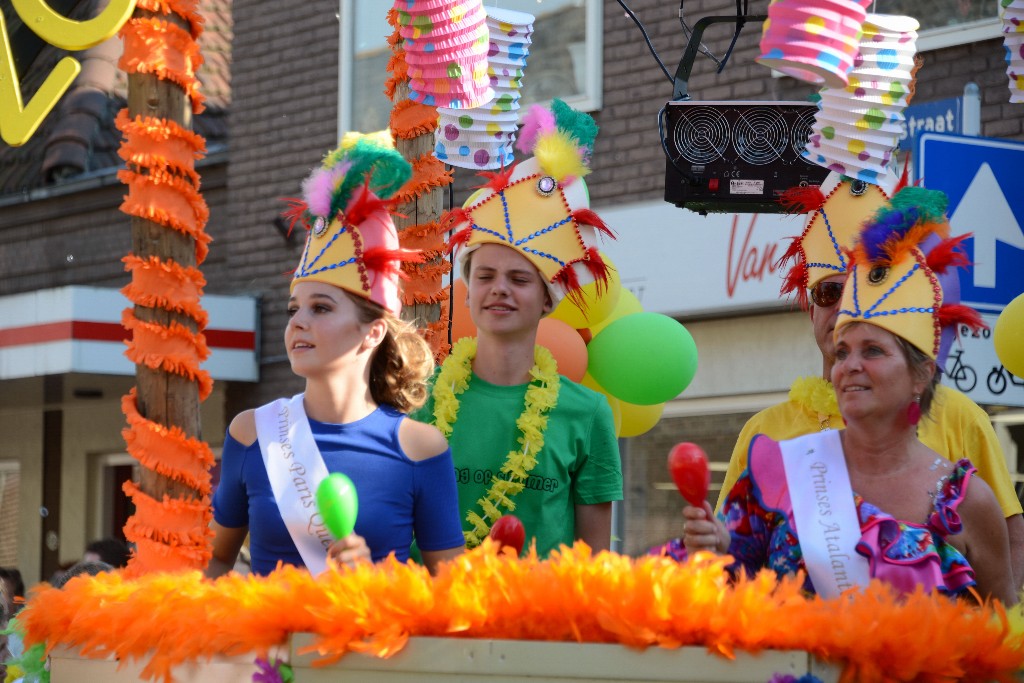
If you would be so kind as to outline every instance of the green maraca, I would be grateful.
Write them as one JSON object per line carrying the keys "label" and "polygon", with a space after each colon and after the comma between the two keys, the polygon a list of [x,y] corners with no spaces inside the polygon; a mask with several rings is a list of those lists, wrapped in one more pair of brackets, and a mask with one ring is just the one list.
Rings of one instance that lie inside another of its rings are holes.
{"label": "green maraca", "polygon": [[357,516],[358,506],[358,498],[356,489],[350,478],[342,473],[332,473],[322,480],[317,488],[316,495],[317,506],[326,527],[336,539],[343,539],[353,532]]}

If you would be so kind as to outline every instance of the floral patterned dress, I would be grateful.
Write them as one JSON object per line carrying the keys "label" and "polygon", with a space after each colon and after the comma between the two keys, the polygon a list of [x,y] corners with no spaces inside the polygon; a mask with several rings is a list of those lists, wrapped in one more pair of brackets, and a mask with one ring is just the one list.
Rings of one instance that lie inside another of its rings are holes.
{"label": "floral patterned dress", "polygon": [[[975,584],[974,573],[963,554],[946,540],[963,530],[957,510],[976,471],[968,459],[962,459],[955,463],[952,473],[938,481],[929,518],[923,522],[898,520],[854,493],[861,534],[856,551],[868,559],[871,576],[891,584],[901,592],[910,593],[919,585],[927,592],[936,591],[957,596]],[[720,515],[731,535],[730,554],[737,560],[731,568],[734,573],[742,569],[752,573],[769,566],[781,576],[804,570],[804,561],[793,519],[793,511],[787,487],[778,443],[761,434],[751,444],[750,463],[724,501]],[[651,552],[685,560],[686,552],[679,538]],[[804,584],[809,593],[815,591],[808,576]]]}

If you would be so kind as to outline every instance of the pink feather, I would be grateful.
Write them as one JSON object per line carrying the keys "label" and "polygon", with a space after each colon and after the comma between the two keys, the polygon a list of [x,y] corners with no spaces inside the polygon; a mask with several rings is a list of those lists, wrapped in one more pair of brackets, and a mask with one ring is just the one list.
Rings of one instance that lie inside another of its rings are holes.
{"label": "pink feather", "polygon": [[549,133],[556,130],[556,119],[552,111],[540,105],[533,105],[525,115],[515,146],[521,152],[525,154],[531,154],[538,138],[542,134]]}
{"label": "pink feather", "polygon": [[346,161],[332,168],[320,168],[313,171],[302,183],[302,193],[311,214],[318,216],[329,217],[333,193],[351,166],[351,162]]}

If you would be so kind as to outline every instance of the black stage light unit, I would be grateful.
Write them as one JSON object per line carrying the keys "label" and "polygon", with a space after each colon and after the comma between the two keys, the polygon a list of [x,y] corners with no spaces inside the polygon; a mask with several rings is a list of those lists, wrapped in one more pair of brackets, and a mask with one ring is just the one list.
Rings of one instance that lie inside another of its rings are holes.
{"label": "black stage light unit", "polygon": [[666,154],[665,201],[704,214],[712,212],[761,213],[783,213],[785,208],[778,201],[784,191],[797,186],[820,185],[830,171],[802,157],[802,153],[811,134],[817,106],[807,102],[747,101],[682,101],[668,101],[663,112],[663,142]]}

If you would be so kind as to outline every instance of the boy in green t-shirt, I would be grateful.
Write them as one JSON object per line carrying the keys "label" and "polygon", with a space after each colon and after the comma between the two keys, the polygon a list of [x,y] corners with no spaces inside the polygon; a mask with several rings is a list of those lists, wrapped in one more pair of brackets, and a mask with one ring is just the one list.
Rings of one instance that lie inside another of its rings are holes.
{"label": "boy in green t-shirt", "polygon": [[536,107],[525,118],[519,149],[535,156],[493,176],[490,183],[447,217],[456,231],[452,239],[467,286],[467,303],[479,337],[459,340],[435,377],[429,401],[414,417],[436,425],[448,437],[453,454],[468,547],[478,545],[498,517],[510,513],[519,517],[541,556],[561,545],[583,540],[595,551],[609,548],[611,535],[611,502],[622,498],[621,466],[610,408],[602,396],[561,376],[548,350],[535,345],[539,322],[565,296],[574,297],[586,282],[607,283],[607,268],[596,249],[596,232],[608,230],[589,206],[583,175],[597,129],[592,119],[555,99],[550,110]]}

